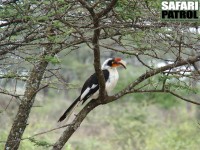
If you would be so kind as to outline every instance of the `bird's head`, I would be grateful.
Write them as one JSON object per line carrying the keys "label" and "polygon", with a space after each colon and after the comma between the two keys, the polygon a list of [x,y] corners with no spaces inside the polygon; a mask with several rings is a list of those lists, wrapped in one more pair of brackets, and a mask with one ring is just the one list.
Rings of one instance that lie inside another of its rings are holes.
{"label": "bird's head", "polygon": [[122,58],[117,57],[115,58],[110,58],[104,61],[103,66],[102,64],[102,69],[116,68],[117,67],[121,66],[125,68],[126,70],[126,62],[121,59]]}

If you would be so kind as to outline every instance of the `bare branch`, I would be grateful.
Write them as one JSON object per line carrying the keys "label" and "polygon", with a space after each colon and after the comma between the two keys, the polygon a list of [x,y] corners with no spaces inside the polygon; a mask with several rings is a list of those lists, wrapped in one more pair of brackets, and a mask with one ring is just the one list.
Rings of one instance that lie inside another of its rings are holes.
{"label": "bare branch", "polygon": [[200,102],[196,102],[185,98],[169,90],[166,90],[166,92],[171,94],[177,97],[182,100],[193,104],[200,105]]}
{"label": "bare branch", "polygon": [[106,8],[101,11],[102,12],[97,13],[98,18],[100,18],[104,16],[110,12],[113,8],[117,2],[117,0],[112,0],[107,6]]}
{"label": "bare branch", "polygon": [[84,7],[88,10],[93,17],[94,17],[95,14],[93,8],[90,6],[89,5],[85,0],[78,0],[82,5]]}
{"label": "bare branch", "polygon": [[71,126],[73,124],[68,124],[58,127],[45,131],[37,133],[29,137],[24,138],[21,140],[24,140],[32,138],[36,136],[42,135],[56,130],[67,127],[67,126]]}

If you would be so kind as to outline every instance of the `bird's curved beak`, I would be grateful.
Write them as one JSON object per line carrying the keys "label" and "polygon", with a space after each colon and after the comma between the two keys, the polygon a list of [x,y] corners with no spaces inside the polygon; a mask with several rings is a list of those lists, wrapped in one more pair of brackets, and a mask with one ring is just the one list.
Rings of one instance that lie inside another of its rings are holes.
{"label": "bird's curved beak", "polygon": [[114,58],[114,62],[113,62],[111,67],[117,67],[121,66],[125,68],[126,70],[126,62],[121,59],[122,58],[116,57],[118,58]]}
{"label": "bird's curved beak", "polygon": [[122,66],[126,69],[126,62],[122,60],[118,61],[116,63]]}

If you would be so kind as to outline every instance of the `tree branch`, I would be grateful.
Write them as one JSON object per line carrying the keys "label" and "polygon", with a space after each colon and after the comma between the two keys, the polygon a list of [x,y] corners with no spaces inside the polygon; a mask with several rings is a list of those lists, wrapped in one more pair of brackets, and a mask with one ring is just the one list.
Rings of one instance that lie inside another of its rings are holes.
{"label": "tree branch", "polygon": [[117,94],[115,94],[113,99],[109,99],[112,101],[118,99],[126,94],[133,92],[131,90],[136,86],[147,79],[155,75],[163,72],[170,69],[185,65],[189,64],[193,64],[195,62],[200,61],[200,55],[196,55],[198,56],[191,57],[187,59],[183,60],[180,60],[175,63],[167,65],[163,67],[158,68],[153,70],[151,70],[147,72],[142,75],[136,80],[125,88],[120,92]]}
{"label": "tree branch", "polygon": [[166,90],[166,92],[171,94],[175,96],[176,97],[177,97],[182,100],[193,104],[200,105],[200,103],[198,102],[193,101],[185,98],[169,90]]}
{"label": "tree branch", "polygon": [[107,6],[106,8],[101,11],[102,12],[97,13],[97,17],[100,18],[108,14],[114,7],[117,2],[117,0],[112,0]]}
{"label": "tree branch", "polygon": [[86,1],[82,0],[78,0],[84,8],[85,8],[89,11],[92,16],[92,18],[95,14],[93,8],[90,6],[89,5]]}
{"label": "tree branch", "polygon": [[160,90],[133,90],[129,93],[168,93],[182,100],[196,105],[200,105],[200,102],[193,101],[185,98],[177,94],[176,93],[166,89],[162,89]]}
{"label": "tree branch", "polygon": [[78,128],[89,112],[95,108],[95,107],[99,105],[97,102],[96,98],[95,100],[92,100],[88,103],[86,105],[76,116],[74,120],[72,121],[71,125],[69,125],[57,141],[54,145],[52,149],[53,150],[61,150],[65,144],[69,139],[72,135]]}

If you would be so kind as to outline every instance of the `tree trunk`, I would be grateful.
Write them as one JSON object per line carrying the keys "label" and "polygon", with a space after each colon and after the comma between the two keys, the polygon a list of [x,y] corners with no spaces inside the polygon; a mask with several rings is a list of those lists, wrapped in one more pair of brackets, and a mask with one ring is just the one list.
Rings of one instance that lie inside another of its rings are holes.
{"label": "tree trunk", "polygon": [[28,124],[27,123],[32,106],[34,102],[35,97],[39,89],[40,82],[42,79],[44,73],[48,64],[48,62],[43,59],[45,55],[44,53],[40,58],[41,58],[41,61],[36,64],[32,70],[27,81],[24,96],[20,104],[18,111],[8,137],[7,142],[6,140],[5,150],[17,150],[19,146],[21,139],[25,129]]}

